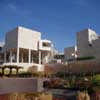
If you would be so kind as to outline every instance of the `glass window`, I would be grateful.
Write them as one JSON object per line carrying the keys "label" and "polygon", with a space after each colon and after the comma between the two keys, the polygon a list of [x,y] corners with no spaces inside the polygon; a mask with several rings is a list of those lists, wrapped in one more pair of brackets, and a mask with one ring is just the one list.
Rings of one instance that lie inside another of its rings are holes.
{"label": "glass window", "polygon": [[89,46],[92,47],[92,45],[93,44],[89,43]]}
{"label": "glass window", "polygon": [[44,42],[43,41],[42,46],[46,47],[50,47],[52,45],[49,43]]}
{"label": "glass window", "polygon": [[0,51],[2,51],[2,47],[0,47]]}

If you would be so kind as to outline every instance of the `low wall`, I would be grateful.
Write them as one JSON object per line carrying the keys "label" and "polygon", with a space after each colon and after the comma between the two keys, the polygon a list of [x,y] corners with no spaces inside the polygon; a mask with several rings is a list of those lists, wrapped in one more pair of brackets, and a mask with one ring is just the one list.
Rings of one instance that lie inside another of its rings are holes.
{"label": "low wall", "polygon": [[43,80],[42,79],[30,78],[7,78],[3,79],[4,78],[0,79],[0,94],[5,94],[19,92],[39,92],[43,91]]}

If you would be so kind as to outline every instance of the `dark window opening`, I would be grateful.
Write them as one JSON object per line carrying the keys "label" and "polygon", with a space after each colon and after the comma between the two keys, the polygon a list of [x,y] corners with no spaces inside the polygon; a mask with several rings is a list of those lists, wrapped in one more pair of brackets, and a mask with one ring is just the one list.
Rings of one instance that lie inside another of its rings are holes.
{"label": "dark window opening", "polygon": [[0,47],[0,51],[2,51],[2,47]]}
{"label": "dark window opening", "polygon": [[57,59],[64,59],[65,56],[63,55],[55,55],[54,58]]}
{"label": "dark window opening", "polygon": [[92,44],[89,44],[90,47],[92,47]]}
{"label": "dark window opening", "polygon": [[45,47],[50,47],[52,45],[49,43],[43,42],[42,46],[43,45]]}

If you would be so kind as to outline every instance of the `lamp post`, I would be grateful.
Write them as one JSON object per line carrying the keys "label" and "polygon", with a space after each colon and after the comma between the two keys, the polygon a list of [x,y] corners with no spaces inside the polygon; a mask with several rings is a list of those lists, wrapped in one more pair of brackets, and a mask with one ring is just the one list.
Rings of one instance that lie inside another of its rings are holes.
{"label": "lamp post", "polygon": [[[70,55],[75,58],[73,60],[75,64],[77,61],[78,54],[77,53],[77,46],[75,46],[75,48],[74,52]],[[70,83],[72,83],[72,78],[73,78],[71,74],[71,66],[69,66],[69,71],[70,75],[69,73],[70,77]]]}
{"label": "lamp post", "polygon": [[76,62],[78,57],[77,50],[77,46],[75,46],[75,50],[72,54],[72,57],[74,57],[74,59]]}
{"label": "lamp post", "polygon": [[68,66],[68,62],[65,62],[65,67],[64,78],[65,80],[66,74],[66,66]]}
{"label": "lamp post", "polygon": [[[65,62],[65,64],[67,67],[68,79],[70,86],[71,84],[71,69],[70,68],[69,61]],[[64,79],[65,77],[66,72],[66,68],[65,66],[65,70]]]}
{"label": "lamp post", "polygon": [[[71,53],[71,57],[74,57],[74,59],[73,59],[76,63],[78,55],[77,52],[77,46],[75,46],[75,49],[73,53]],[[71,77],[71,67],[68,60],[67,61],[66,63],[65,61],[65,65],[67,65],[68,69],[68,73],[70,81],[72,80]],[[65,79],[65,75],[64,73],[64,77]],[[66,68],[65,71],[66,73]]]}

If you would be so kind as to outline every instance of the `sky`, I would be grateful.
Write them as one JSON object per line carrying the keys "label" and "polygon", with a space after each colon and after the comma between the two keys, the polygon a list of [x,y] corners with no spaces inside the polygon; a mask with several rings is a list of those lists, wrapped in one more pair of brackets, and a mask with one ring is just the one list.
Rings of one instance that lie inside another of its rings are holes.
{"label": "sky", "polygon": [[51,40],[54,44],[57,50],[61,52],[63,52],[64,48],[67,47],[75,45],[76,41],[76,32],[90,27],[95,30],[99,35],[100,31],[100,0],[0,0],[0,41],[5,41],[5,34],[10,30],[18,26],[22,26],[28,28],[39,31],[42,33],[42,38]]}

